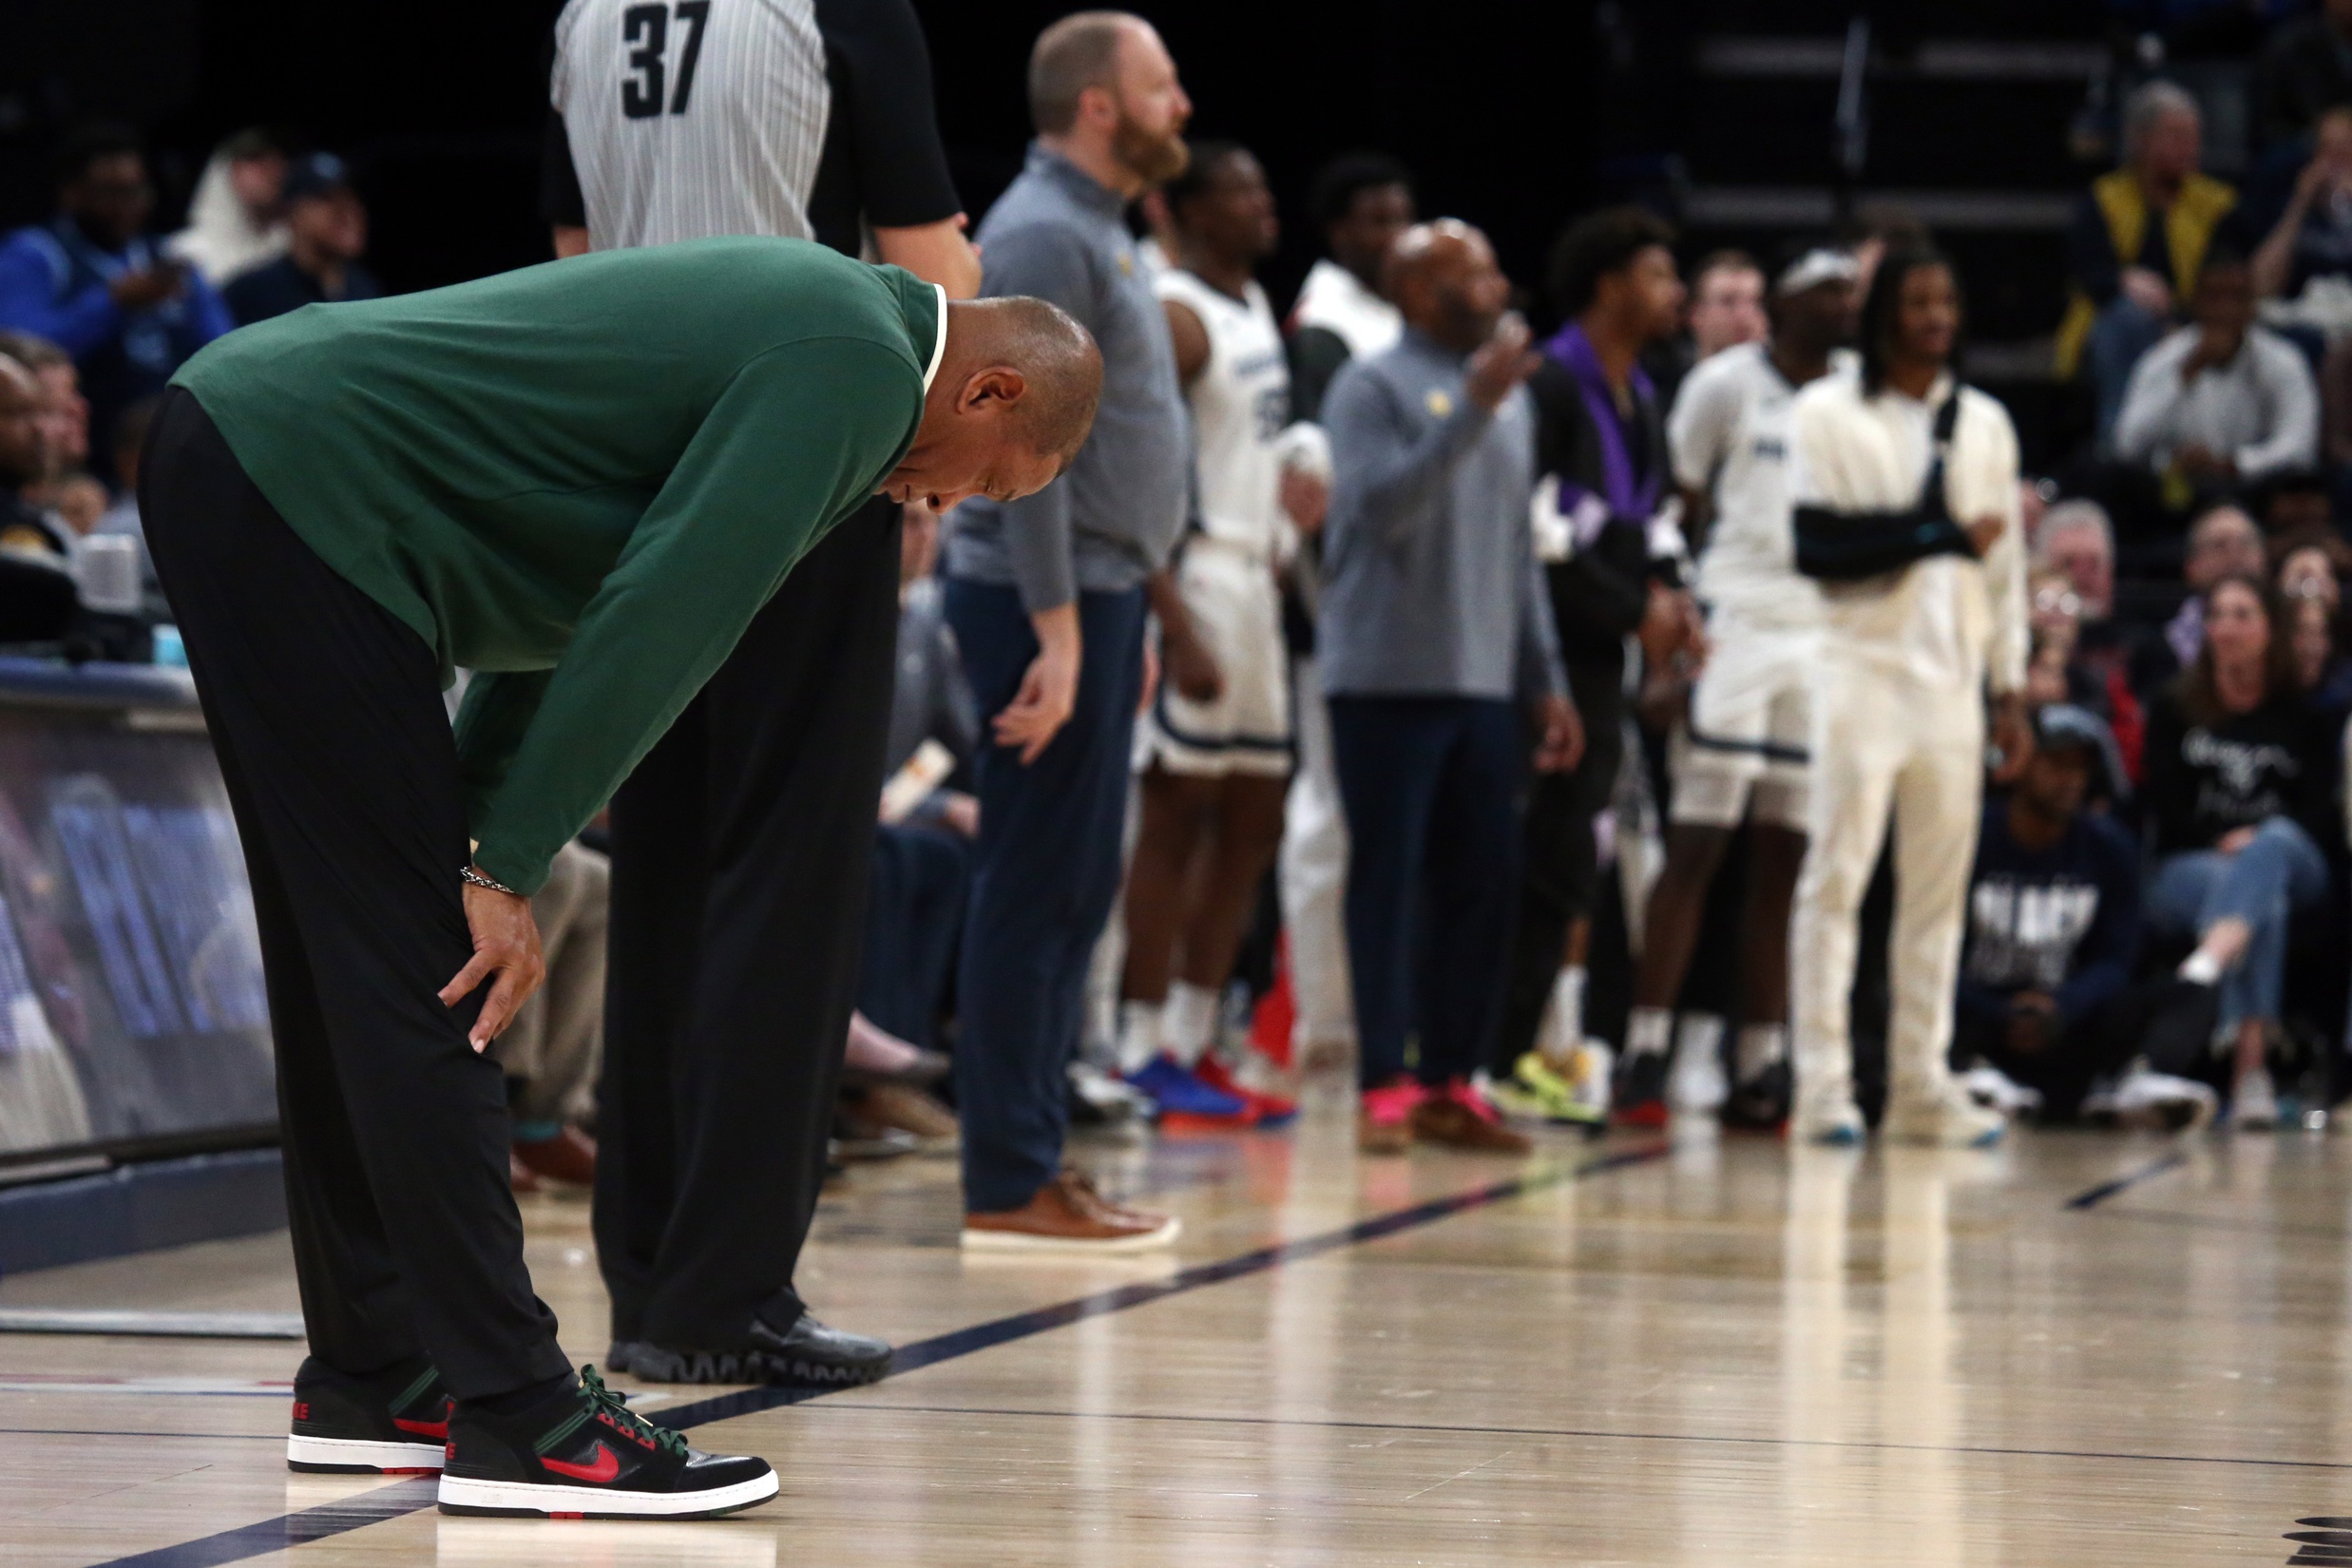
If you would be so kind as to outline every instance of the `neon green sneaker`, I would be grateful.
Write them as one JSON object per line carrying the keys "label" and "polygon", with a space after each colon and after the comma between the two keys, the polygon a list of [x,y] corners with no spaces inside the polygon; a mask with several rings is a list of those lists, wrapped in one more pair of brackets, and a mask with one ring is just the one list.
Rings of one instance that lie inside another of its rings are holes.
{"label": "neon green sneaker", "polygon": [[[1606,1048],[1588,1044],[1578,1048],[1564,1071],[1537,1051],[1528,1051],[1516,1062],[1514,1100],[1531,1104],[1532,1113],[1555,1123],[1587,1126],[1605,1126],[1607,1120],[1609,1072]],[[1505,1103],[1498,1095],[1498,1104]]]}

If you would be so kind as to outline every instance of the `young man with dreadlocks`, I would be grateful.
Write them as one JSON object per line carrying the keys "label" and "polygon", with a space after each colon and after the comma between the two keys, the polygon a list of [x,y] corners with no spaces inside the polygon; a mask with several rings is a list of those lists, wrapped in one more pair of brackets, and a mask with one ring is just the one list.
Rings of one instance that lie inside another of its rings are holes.
{"label": "young man with dreadlocks", "polygon": [[1849,1031],[1860,907],[1893,816],[1896,880],[1886,1134],[1902,1141],[1977,1147],[2000,1138],[2003,1119],[1970,1102],[1947,1070],[1965,898],[1981,810],[1989,694],[2003,777],[2021,769],[2033,746],[2021,700],[2027,641],[2016,432],[1999,402],[1960,383],[1955,368],[1962,308],[1951,264],[1930,249],[1897,249],[1881,260],[1864,303],[1860,377],[1827,376],[1800,392],[1792,414],[1791,483],[1798,568],[1824,583],[1826,641],[1814,671],[1809,837],[1793,922],[1792,1014],[1797,1081],[1791,1138],[1839,1144],[1860,1141],[1864,1124],[1852,1098]]}

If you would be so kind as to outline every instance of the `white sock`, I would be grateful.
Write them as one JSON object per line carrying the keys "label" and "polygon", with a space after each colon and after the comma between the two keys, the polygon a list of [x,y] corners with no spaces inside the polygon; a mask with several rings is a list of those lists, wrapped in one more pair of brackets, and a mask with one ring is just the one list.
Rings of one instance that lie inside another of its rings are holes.
{"label": "white sock", "polygon": [[1786,1059],[1788,1052],[1788,1033],[1786,1024],[1773,1023],[1745,1024],[1736,1036],[1735,1063],[1738,1082],[1744,1084],[1750,1083]]}
{"label": "white sock", "polygon": [[1128,999],[1120,1004],[1118,1046],[1118,1064],[1121,1074],[1132,1075],[1146,1066],[1162,1048],[1163,1010],[1161,1004]]}
{"label": "white sock", "polygon": [[2224,973],[2223,966],[2201,947],[2181,964],[2177,972],[2179,978],[2193,984],[2209,986],[2218,984]]}
{"label": "white sock", "polygon": [[1692,1013],[1682,1017],[1675,1032],[1673,1049],[1675,1061],[1714,1058],[1719,1052],[1726,1021],[1717,1014]]}
{"label": "white sock", "polygon": [[1171,985],[1160,1023],[1160,1047],[1188,1068],[1197,1063],[1214,1038],[1218,1017],[1218,993],[1209,988],[1176,980]]}
{"label": "white sock", "polygon": [[1552,998],[1554,1016],[1553,1039],[1566,1051],[1572,1052],[1581,1045],[1584,1037],[1583,1011],[1587,974],[1582,965],[1562,967],[1556,979]]}
{"label": "white sock", "polygon": [[1672,1042],[1674,1016],[1670,1009],[1644,1006],[1632,1009],[1629,1018],[1625,1050],[1628,1056],[1667,1053]]}

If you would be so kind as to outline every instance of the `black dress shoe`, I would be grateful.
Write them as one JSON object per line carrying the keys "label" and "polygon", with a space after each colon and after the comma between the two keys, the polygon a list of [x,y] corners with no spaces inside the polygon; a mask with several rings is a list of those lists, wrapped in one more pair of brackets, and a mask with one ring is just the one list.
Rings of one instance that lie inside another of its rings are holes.
{"label": "black dress shoe", "polygon": [[888,1372],[894,1350],[885,1340],[829,1328],[805,1310],[789,1330],[779,1331],[755,1315],[743,1342],[723,1349],[675,1349],[643,1341],[615,1346],[616,1358],[624,1351],[631,1373],[643,1381],[686,1384],[756,1384],[824,1388],[854,1386],[877,1381]]}

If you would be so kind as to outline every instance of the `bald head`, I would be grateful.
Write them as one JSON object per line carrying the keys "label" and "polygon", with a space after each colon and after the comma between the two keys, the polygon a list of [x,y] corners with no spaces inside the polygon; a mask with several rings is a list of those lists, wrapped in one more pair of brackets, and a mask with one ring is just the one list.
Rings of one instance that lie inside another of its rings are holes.
{"label": "bald head", "polygon": [[1387,292],[1408,324],[1444,346],[1466,352],[1488,340],[1508,302],[1509,283],[1501,272],[1490,243],[1479,229],[1458,220],[1440,219],[1405,229],[1391,248],[1384,277]]}
{"label": "bald head", "polygon": [[1102,360],[1091,335],[1069,315],[1042,298],[1014,296],[949,303],[946,346],[929,389],[914,443],[881,488],[896,500],[925,499],[941,511],[974,494],[1008,501],[1044,488],[1074,458],[1091,430],[1101,388]]}

